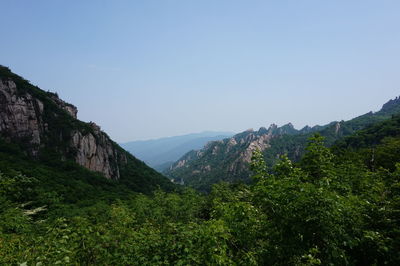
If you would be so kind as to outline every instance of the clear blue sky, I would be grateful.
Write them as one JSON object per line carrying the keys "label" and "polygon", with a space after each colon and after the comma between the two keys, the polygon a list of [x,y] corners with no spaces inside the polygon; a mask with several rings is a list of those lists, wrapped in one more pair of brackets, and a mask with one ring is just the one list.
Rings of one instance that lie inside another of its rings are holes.
{"label": "clear blue sky", "polygon": [[121,1],[35,0],[0,0],[1,16],[0,62],[45,90],[55,91],[64,99],[76,105],[79,110],[78,117],[85,121],[96,121],[116,142],[176,135],[207,130],[240,131],[276,123],[280,125],[291,121],[298,128],[307,125],[324,124],[334,120],[345,120],[372,110],[377,111],[383,103],[400,94],[400,1],[376,0],[333,1],[309,0],[244,1],[225,0],[172,1],[164,0]]}

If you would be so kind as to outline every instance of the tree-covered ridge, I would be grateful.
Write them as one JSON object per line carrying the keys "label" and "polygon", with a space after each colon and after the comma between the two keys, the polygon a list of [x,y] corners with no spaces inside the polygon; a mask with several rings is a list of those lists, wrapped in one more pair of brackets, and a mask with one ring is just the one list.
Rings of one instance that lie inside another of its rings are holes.
{"label": "tree-covered ridge", "polygon": [[[222,183],[214,185],[210,195],[201,195],[189,189],[178,193],[167,193],[159,191],[148,197],[142,194],[132,195],[117,202],[91,205],[71,217],[65,217],[54,212],[46,217],[42,205],[33,205],[35,198],[34,191],[27,189],[33,180],[20,175],[9,174],[0,176],[0,205],[0,264],[46,265],[50,264],[95,265],[347,265],[398,265],[400,261],[400,163],[399,158],[393,160],[399,151],[385,145],[385,138],[399,139],[398,135],[390,135],[391,129],[399,130],[399,125],[395,117],[388,123],[388,137],[371,129],[357,135],[358,139],[370,139],[370,134],[383,141],[371,145],[364,141],[365,147],[345,147],[330,149],[324,146],[323,137],[317,134],[310,139],[305,154],[297,164],[293,164],[286,156],[281,157],[270,172],[260,151],[254,152],[251,164],[252,177],[254,181],[252,185]],[[364,148],[382,149],[387,156],[384,164],[371,167],[364,159]],[[394,169],[384,168],[385,163],[395,165]]]}
{"label": "tree-covered ridge", "polygon": [[333,149],[337,155],[343,153],[350,155],[356,154],[361,157],[365,164],[372,170],[382,167],[386,169],[393,170],[396,168],[396,164],[400,159],[400,115],[394,115],[392,118],[382,122],[371,125],[363,130],[361,130],[350,136],[340,140],[333,146]]}
{"label": "tree-covered ridge", "polygon": [[[246,131],[238,134],[229,139],[217,142],[212,142],[205,146],[202,150],[189,152],[178,161],[172,169],[165,173],[176,180],[181,180],[187,185],[200,190],[207,191],[211,188],[211,185],[220,181],[235,182],[239,181],[250,182],[250,175],[247,162],[241,163],[246,149],[250,148],[252,139],[248,140],[245,138],[250,134],[259,135],[268,134],[269,129],[262,128],[257,132]],[[383,105],[380,111],[376,112],[371,112],[347,121],[333,122],[324,126],[306,127],[300,130],[295,130],[291,124],[285,125],[279,128],[277,126],[273,131],[273,137],[267,139],[262,150],[264,158],[269,165],[274,165],[280,156],[286,154],[292,161],[297,162],[304,154],[308,139],[316,132],[325,137],[325,145],[330,146],[343,137],[349,136],[357,131],[376,123],[387,120],[393,115],[400,113],[400,96]]]}
{"label": "tree-covered ridge", "polygon": [[400,136],[400,112],[398,115],[394,115],[389,119],[382,122],[373,124],[369,126],[362,130],[357,131],[356,133],[337,142],[336,145],[339,148],[350,148],[357,149],[369,147],[381,144],[387,138],[396,138]]}

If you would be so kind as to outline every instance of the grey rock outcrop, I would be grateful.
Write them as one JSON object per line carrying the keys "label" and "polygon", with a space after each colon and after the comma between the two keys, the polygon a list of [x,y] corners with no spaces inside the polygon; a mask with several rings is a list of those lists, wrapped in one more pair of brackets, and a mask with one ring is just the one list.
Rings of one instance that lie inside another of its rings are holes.
{"label": "grey rock outcrop", "polygon": [[10,140],[17,139],[26,139],[30,143],[32,148],[30,152],[34,155],[37,154],[41,141],[41,134],[44,129],[41,114],[43,111],[43,103],[39,100],[34,98],[28,93],[21,95],[18,94],[16,84],[11,80],[0,80],[0,131],[6,139]]}
{"label": "grey rock outcrop", "polygon": [[[104,174],[107,178],[119,179],[120,175],[118,165],[116,162],[118,161],[118,152],[117,152],[107,136],[101,132],[99,127],[96,124],[92,123],[90,124],[94,129],[94,134],[90,133],[84,135],[78,131],[74,131],[72,134],[72,138],[71,145],[76,152],[75,159],[78,164],[94,171],[100,172]],[[120,154],[123,156],[125,154]]]}

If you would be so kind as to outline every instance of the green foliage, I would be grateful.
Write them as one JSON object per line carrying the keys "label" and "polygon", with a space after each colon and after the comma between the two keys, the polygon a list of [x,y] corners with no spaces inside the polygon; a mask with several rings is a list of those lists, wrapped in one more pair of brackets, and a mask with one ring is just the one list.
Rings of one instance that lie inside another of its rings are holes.
{"label": "green foliage", "polygon": [[295,168],[294,167],[292,163],[287,156],[288,155],[283,155],[281,156],[280,157],[280,161],[279,161],[274,165],[273,170],[274,173],[277,178],[283,178],[291,176],[297,173],[295,173],[298,168],[297,169]]}
{"label": "green foliage", "polygon": [[323,142],[324,138],[319,134],[315,134],[314,136],[310,138],[310,142],[306,149],[306,152],[300,163],[301,167],[310,177],[314,182],[320,182],[322,178],[330,179],[332,174],[333,168],[333,155],[329,149],[325,147]]}
{"label": "green foliage", "polygon": [[265,162],[262,154],[260,150],[255,150],[252,155],[250,166],[250,170],[253,172],[253,179],[256,181],[267,177],[267,166]]}

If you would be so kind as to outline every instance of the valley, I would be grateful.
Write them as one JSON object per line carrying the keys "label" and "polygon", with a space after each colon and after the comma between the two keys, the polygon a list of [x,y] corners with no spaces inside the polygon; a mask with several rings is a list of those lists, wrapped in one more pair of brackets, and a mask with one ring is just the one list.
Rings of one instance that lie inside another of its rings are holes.
{"label": "valley", "polygon": [[[167,150],[195,149],[207,142],[203,148],[186,153],[166,170],[165,174],[184,186],[176,184],[129,153],[116,143],[93,122],[87,123],[77,120],[77,107],[60,99],[56,93],[46,92],[2,66],[0,74],[0,265],[288,265],[397,265],[400,260],[399,246],[400,128],[400,97],[385,103],[380,111],[365,114],[350,120],[296,130],[292,124],[250,130],[234,135],[201,136],[170,145]],[[153,143],[158,153],[153,158],[164,153],[160,145]],[[170,157],[166,163],[178,157]]]}

